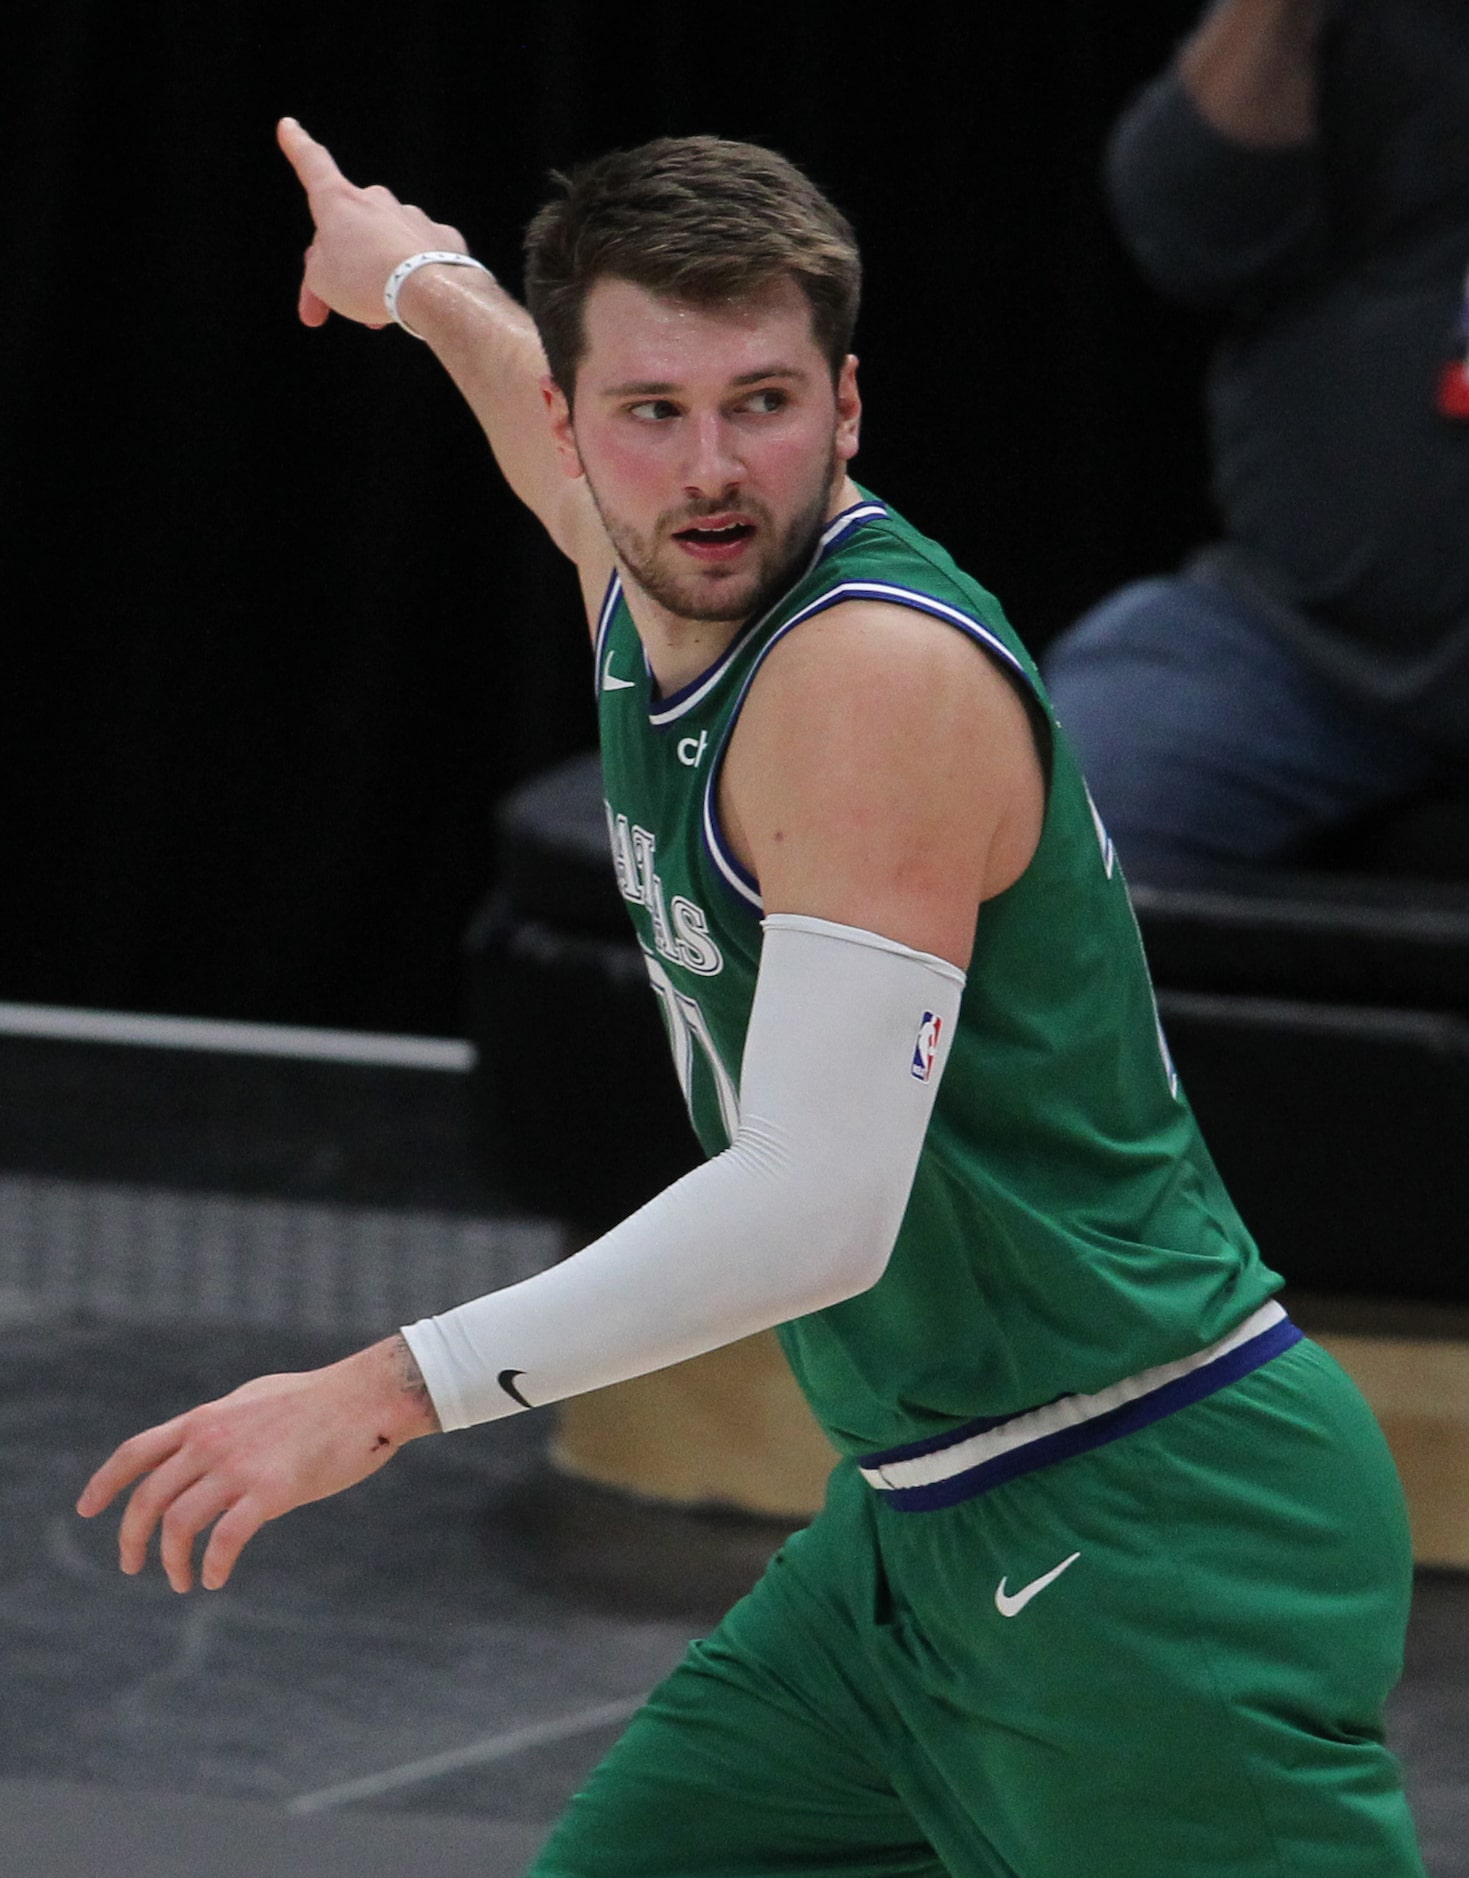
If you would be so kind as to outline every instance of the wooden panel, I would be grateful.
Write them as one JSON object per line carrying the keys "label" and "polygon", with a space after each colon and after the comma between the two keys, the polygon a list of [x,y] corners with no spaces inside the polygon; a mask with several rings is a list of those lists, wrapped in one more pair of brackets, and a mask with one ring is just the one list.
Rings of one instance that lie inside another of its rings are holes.
{"label": "wooden panel", "polygon": [[1383,1426],[1404,1484],[1413,1528],[1415,1557],[1420,1564],[1469,1568],[1469,1341],[1375,1337],[1355,1334],[1318,1334],[1316,1340],[1329,1350],[1357,1382]]}
{"label": "wooden panel", "polygon": [[551,1458],[560,1471],[648,1498],[686,1506],[721,1506],[771,1516],[806,1518],[819,1508],[835,1456],[798,1390],[773,1333],[765,1333],[659,1372],[562,1403]]}

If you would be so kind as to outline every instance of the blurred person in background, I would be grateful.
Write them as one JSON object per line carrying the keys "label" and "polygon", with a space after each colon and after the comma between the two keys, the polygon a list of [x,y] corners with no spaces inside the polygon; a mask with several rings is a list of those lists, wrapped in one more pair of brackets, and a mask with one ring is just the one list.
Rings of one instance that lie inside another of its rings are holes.
{"label": "blurred person in background", "polygon": [[1286,859],[1329,830],[1463,771],[1469,729],[1469,6],[1449,0],[1217,0],[1167,69],[1127,110],[1112,135],[1106,178],[1123,240],[1158,290],[1227,317],[1207,384],[1213,490],[1223,534],[1173,575],[1130,584],[1098,605],[1052,646],[1045,675],[1110,833],[1135,878],[1173,878],[1208,864]]}

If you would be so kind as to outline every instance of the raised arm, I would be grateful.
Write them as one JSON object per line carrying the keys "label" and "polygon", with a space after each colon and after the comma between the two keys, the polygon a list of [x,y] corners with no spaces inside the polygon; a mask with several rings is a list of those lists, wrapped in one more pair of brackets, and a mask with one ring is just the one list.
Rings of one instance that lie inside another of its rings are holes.
{"label": "raised arm", "polygon": [[1206,120],[1224,136],[1246,147],[1261,149],[1297,147],[1313,138],[1316,121],[1316,53],[1326,13],[1325,0],[1225,0],[1212,8],[1178,55],[1177,69],[1184,87]]}
{"label": "raised arm", "polygon": [[1202,304],[1223,304],[1288,272],[1309,248],[1320,211],[1315,143],[1318,51],[1328,11],[1326,0],[1218,0],[1180,51],[1173,65],[1138,99],[1116,126],[1108,150],[1107,181],[1118,228],[1146,275],[1164,293]]}
{"label": "raised arm", "polygon": [[[511,488],[542,522],[558,546],[580,565],[608,559],[604,537],[583,480],[569,478],[553,443],[546,400],[544,355],[530,315],[487,274],[476,268],[431,263],[412,272],[401,288],[397,309],[404,323],[429,344],[470,405]],[[463,238],[454,227],[434,222],[416,206],[403,204],[384,186],[358,187],[348,181],[326,149],[289,117],[278,125],[279,144],[305,190],[316,231],[306,252],[299,315],[307,326],[322,326],[332,312],[374,328],[388,323],[383,291],[396,266],[410,256],[429,251],[465,252]]]}

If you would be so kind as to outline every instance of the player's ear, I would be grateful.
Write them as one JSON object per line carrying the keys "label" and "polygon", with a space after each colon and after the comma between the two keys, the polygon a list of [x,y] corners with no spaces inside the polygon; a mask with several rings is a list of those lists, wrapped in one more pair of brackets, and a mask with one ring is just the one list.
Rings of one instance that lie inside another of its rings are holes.
{"label": "player's ear", "polygon": [[837,378],[835,390],[837,418],[835,448],[838,461],[850,461],[857,453],[860,433],[861,403],[856,377],[858,361],[855,355],[847,354]]}
{"label": "player's ear", "polygon": [[584,474],[575,437],[570,404],[561,388],[549,373],[540,379],[540,388],[549,414],[554,442],[564,473],[570,478],[580,477]]}

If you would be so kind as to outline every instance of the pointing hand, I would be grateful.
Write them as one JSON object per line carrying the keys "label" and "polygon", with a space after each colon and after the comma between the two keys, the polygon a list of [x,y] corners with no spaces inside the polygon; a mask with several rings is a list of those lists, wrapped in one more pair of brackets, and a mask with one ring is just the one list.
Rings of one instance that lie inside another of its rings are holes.
{"label": "pointing hand", "polygon": [[416,206],[403,204],[385,187],[358,188],[344,177],[328,150],[312,138],[293,118],[283,118],[277,131],[279,145],[303,186],[316,229],[307,252],[297,310],[304,325],[322,326],[332,312],[377,329],[387,323],[382,292],[394,268],[408,256],[428,250],[464,251],[463,237],[451,226],[433,222]]}

